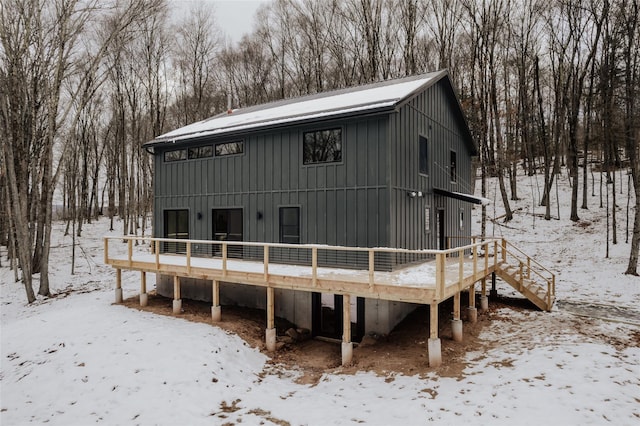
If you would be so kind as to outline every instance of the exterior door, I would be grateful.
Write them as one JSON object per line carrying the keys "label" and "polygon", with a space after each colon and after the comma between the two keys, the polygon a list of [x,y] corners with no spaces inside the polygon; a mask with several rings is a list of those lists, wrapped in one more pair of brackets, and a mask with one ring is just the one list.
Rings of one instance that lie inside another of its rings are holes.
{"label": "exterior door", "polygon": [[[177,210],[164,210],[164,238],[173,239],[189,239],[189,212],[185,209],[181,209]],[[177,253],[186,253],[186,243],[170,242],[164,242],[162,252]]]}
{"label": "exterior door", "polygon": [[[312,335],[342,340],[343,328],[343,296],[339,295],[318,293],[312,293]],[[365,329],[364,302],[365,299],[361,297],[351,297],[351,331],[352,341],[360,342],[364,334]]]}
{"label": "exterior door", "polygon": [[[241,207],[231,209],[213,209],[212,221],[213,240],[224,241],[243,241],[243,216]],[[228,257],[242,257],[242,246],[228,246]],[[214,255],[221,255],[221,246],[214,246]]]}

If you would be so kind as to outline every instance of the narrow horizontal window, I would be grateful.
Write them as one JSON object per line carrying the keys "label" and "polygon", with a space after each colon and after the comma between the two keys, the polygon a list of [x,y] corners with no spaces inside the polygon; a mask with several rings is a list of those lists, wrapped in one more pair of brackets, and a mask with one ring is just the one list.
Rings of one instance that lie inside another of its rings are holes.
{"label": "narrow horizontal window", "polygon": [[303,142],[304,146],[303,151],[303,164],[309,164],[338,162],[342,161],[342,145],[341,128],[335,129],[321,130],[308,132],[303,133]]}
{"label": "narrow horizontal window", "polygon": [[207,146],[202,146],[189,148],[188,157],[190,159],[194,159],[212,157],[213,155],[213,146],[211,145],[205,145]]}
{"label": "narrow horizontal window", "polygon": [[185,149],[180,149],[176,150],[164,151],[164,161],[167,162],[186,160],[187,158],[187,150]]}
{"label": "narrow horizontal window", "polygon": [[223,156],[241,154],[243,153],[243,141],[236,141],[234,142],[219,143],[215,145],[215,156]]}

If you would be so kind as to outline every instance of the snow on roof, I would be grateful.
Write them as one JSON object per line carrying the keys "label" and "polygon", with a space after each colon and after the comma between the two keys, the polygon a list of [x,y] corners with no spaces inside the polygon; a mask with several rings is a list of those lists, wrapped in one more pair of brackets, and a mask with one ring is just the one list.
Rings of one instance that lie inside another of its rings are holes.
{"label": "snow on roof", "polygon": [[351,113],[364,112],[393,107],[427,85],[438,79],[447,72],[435,72],[411,77],[377,83],[276,102],[235,110],[228,114],[221,114],[199,122],[194,123],[161,135],[148,144],[153,145],[157,143],[170,142],[198,137],[216,135],[306,120],[316,119]]}

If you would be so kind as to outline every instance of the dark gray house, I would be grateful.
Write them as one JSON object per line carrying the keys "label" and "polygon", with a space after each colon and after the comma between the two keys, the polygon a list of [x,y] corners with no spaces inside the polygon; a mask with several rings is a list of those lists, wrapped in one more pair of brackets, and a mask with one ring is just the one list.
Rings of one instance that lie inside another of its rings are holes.
{"label": "dark gray house", "polygon": [[[448,237],[470,236],[471,202],[476,200],[467,194],[473,194],[472,158],[478,153],[446,70],[432,73],[291,99],[231,111],[165,134],[146,144],[155,159],[154,237],[191,239],[322,244],[357,247],[389,247],[415,249],[444,248]],[[363,331],[387,332],[414,307],[403,303],[372,300],[369,307],[367,300],[361,300]],[[307,313],[315,302],[306,295],[287,294],[281,290],[278,313],[301,326],[311,328],[311,316]],[[264,306],[263,289],[229,284],[221,293],[222,302]],[[171,294],[171,280],[159,279],[157,291]],[[183,297],[199,298],[196,281],[191,292],[186,285]],[[288,304],[299,305],[290,312],[284,307]],[[402,262],[393,261],[392,267],[400,267]],[[178,247],[164,247],[170,251]]]}

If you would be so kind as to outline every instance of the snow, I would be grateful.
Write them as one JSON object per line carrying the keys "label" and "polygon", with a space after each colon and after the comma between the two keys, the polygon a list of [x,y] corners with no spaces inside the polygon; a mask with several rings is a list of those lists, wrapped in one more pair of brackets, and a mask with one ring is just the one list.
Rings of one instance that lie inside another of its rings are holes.
{"label": "snow", "polygon": [[[467,365],[460,377],[448,377],[438,368],[423,375],[407,376],[389,372],[386,376],[373,373],[341,374],[339,368],[325,373],[316,385],[298,384],[299,370],[270,365],[268,357],[236,336],[210,325],[157,315],[112,304],[115,273],[102,264],[102,235],[118,236],[118,231],[108,232],[106,218],[84,228],[74,276],[70,272],[70,237],[63,237],[63,224],[56,224],[52,237],[52,289],[57,296],[26,305],[23,288],[7,267],[4,246],[0,271],[0,300],[1,304],[0,419],[1,425],[48,424],[56,425],[117,424],[293,424],[326,425],[352,423],[379,424],[462,424],[635,425],[640,421],[640,308],[640,279],[624,274],[630,244],[624,243],[623,212],[627,188],[619,197],[619,244],[610,246],[610,258],[605,258],[605,217],[596,197],[589,197],[589,210],[579,210],[582,221],[575,225],[566,217],[570,190],[566,177],[561,177],[558,187],[562,206],[560,220],[545,221],[535,215],[543,211],[532,202],[540,182],[524,177],[518,183],[523,199],[514,203],[515,220],[488,226],[488,234],[505,237],[557,273],[558,302],[552,313],[502,308],[481,334],[482,345],[467,352]],[[125,297],[138,294],[139,273],[122,271]],[[590,306],[602,313],[602,319],[576,316],[573,312]],[[504,210],[498,205],[488,207],[490,217],[500,216]],[[509,286],[499,283],[499,293],[517,295]],[[109,248],[126,253],[125,244]],[[495,200],[495,184],[486,198]]]}
{"label": "snow", "polygon": [[229,114],[220,115],[182,127],[159,136],[156,140],[174,141],[197,136],[208,136],[260,127],[277,125],[296,121],[328,117],[341,114],[367,111],[392,106],[427,83],[433,78],[433,74],[427,74],[420,78],[387,85],[370,87],[366,86],[361,90],[330,92],[325,96],[316,97],[306,100],[302,98],[298,101],[289,102],[284,104],[275,103],[271,106],[267,105],[257,111],[250,107],[245,113],[242,109],[236,110]]}

